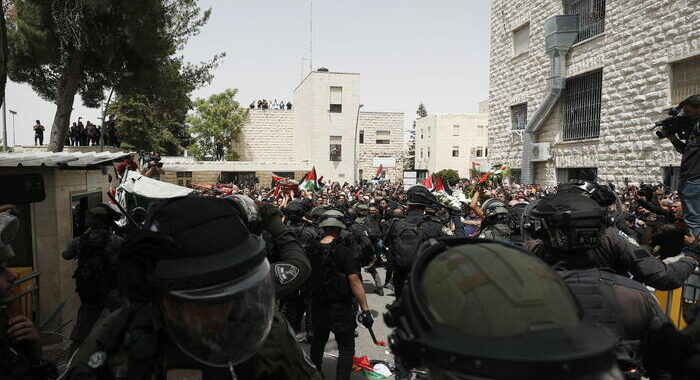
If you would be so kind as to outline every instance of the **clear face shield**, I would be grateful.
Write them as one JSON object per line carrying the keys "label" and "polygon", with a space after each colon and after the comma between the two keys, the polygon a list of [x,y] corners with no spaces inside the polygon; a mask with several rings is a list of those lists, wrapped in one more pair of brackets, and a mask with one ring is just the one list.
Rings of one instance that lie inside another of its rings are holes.
{"label": "clear face shield", "polygon": [[244,278],[231,282],[205,288],[191,290],[171,291],[158,302],[164,324],[171,337],[178,347],[189,356],[205,365],[217,367],[230,367],[240,363],[253,356],[262,345],[270,330],[274,311],[274,286],[270,271],[270,263],[266,259]]}
{"label": "clear face shield", "polygon": [[[571,374],[563,378],[559,378],[556,380],[625,380],[624,376],[616,365],[607,370],[594,373],[580,374]],[[446,371],[442,371],[438,369],[428,370],[431,380],[499,380],[494,378],[471,375],[466,373],[462,373]]]}

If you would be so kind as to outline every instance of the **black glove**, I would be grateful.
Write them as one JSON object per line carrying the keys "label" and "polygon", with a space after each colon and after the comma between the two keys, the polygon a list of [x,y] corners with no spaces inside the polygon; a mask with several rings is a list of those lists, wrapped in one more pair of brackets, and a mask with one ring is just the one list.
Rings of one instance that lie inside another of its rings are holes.
{"label": "black glove", "polygon": [[373,318],[370,311],[368,310],[363,312],[358,316],[358,321],[365,327],[369,329],[373,326],[374,319]]}
{"label": "black glove", "polygon": [[[268,230],[274,236],[278,235],[278,231],[283,225],[281,218],[281,211],[270,203],[264,202],[256,202],[258,209],[260,220],[260,224],[262,228]],[[253,229],[251,225],[251,230]]]}

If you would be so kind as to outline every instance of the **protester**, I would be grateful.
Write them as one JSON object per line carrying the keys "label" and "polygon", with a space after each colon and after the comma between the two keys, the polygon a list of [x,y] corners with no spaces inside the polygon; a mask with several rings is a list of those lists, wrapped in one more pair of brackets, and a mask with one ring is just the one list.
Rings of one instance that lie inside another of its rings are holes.
{"label": "protester", "polygon": [[33,128],[35,135],[34,140],[35,146],[42,146],[43,142],[45,127],[41,124],[39,120],[36,120],[36,124]]}

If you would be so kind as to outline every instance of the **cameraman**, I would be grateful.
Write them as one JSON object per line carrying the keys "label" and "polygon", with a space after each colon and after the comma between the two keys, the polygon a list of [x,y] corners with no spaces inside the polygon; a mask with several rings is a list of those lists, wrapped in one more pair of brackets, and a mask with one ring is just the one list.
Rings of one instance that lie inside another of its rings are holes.
{"label": "cameraman", "polygon": [[683,155],[681,159],[679,193],[680,195],[686,223],[697,239],[700,235],[700,93],[689,97],[680,103],[678,108],[682,108],[684,117],[688,120],[679,136],[687,141],[682,142],[674,132],[666,136],[671,142],[678,152]]}
{"label": "cameraman", "polygon": [[160,177],[163,173],[164,175],[163,164],[161,160],[160,154],[153,151],[142,154],[142,159],[143,175],[153,179],[160,180]]}

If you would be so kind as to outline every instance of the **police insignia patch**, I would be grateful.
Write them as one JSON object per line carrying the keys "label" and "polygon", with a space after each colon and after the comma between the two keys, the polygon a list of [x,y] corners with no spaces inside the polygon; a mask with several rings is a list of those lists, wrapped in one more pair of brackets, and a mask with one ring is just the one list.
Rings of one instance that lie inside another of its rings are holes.
{"label": "police insignia patch", "polygon": [[274,268],[275,274],[280,284],[284,285],[292,281],[296,278],[299,273],[299,269],[294,265],[283,263],[278,264],[274,264]]}
{"label": "police insignia patch", "polygon": [[107,358],[107,356],[106,352],[102,351],[98,351],[98,352],[93,353],[90,357],[87,364],[90,368],[95,369],[96,369],[102,366],[105,362]]}

